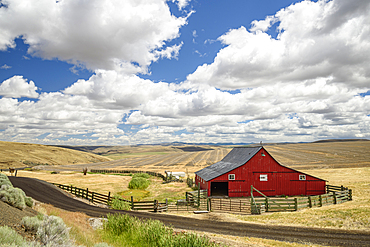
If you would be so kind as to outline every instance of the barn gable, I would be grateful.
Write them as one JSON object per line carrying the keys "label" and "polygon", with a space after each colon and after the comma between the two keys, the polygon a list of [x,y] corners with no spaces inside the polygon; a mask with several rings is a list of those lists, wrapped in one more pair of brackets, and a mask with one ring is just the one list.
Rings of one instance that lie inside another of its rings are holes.
{"label": "barn gable", "polygon": [[252,148],[235,148],[230,151],[222,160],[218,162],[199,171],[194,173],[203,179],[203,180],[208,181],[233,170],[245,164],[256,154],[263,148],[261,147],[256,147]]}
{"label": "barn gable", "polygon": [[200,185],[201,189],[207,189],[209,195],[226,195],[232,197],[239,197],[250,196],[250,191],[251,185],[256,188],[267,196],[282,195],[312,195],[323,194],[325,191],[325,180],[298,171],[280,164],[262,147],[239,147],[232,150],[222,160],[195,173],[196,175],[195,182]]}

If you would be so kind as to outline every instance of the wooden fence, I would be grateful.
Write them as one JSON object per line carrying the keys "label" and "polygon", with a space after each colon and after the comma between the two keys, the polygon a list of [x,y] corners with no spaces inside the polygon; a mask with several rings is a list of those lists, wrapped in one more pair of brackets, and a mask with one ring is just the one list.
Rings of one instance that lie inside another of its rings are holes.
{"label": "wooden fence", "polygon": [[53,184],[61,189],[71,193],[72,194],[76,196],[81,198],[86,199],[93,203],[101,203],[109,205],[111,203],[112,199],[110,192],[106,195],[95,192],[89,191],[87,187],[87,189],[84,189],[72,186],[73,185],[66,185],[53,183]]}
{"label": "wooden fence", "polygon": [[158,212],[169,211],[212,211],[216,212],[249,213],[259,214],[265,212],[294,211],[305,208],[320,207],[327,205],[338,204],[352,200],[352,190],[341,186],[327,186],[327,193],[322,195],[290,198],[276,197],[262,197],[240,198],[207,198],[207,190],[199,190],[185,193],[186,198],[172,203],[165,202],[161,203],[156,200],[152,201],[147,201],[135,202],[132,196],[130,201],[120,198],[112,197],[110,192],[106,195],[72,186],[59,184],[54,185],[77,196],[88,200],[94,203],[101,203],[111,205],[114,198],[128,203],[132,210],[142,210]]}
{"label": "wooden fence", "polygon": [[126,170],[101,170],[91,169],[90,172],[95,173],[109,173],[118,174],[122,174],[129,173],[127,174],[134,173],[146,173],[152,176],[155,176],[161,178],[165,181],[166,181],[167,177],[162,174],[154,172],[148,171],[144,171]]}
{"label": "wooden fence", "polygon": [[138,202],[134,201],[133,197],[131,197],[131,200],[126,200],[122,198],[116,197],[112,197],[110,192],[106,195],[95,192],[89,191],[89,189],[84,189],[68,185],[58,184],[54,183],[54,185],[78,197],[88,200],[93,203],[100,203],[108,205],[111,205],[113,199],[115,199],[128,203],[132,210],[138,210],[153,211],[157,212],[165,211],[167,207],[167,199],[165,203],[160,203],[156,200],[150,201],[142,201]]}
{"label": "wooden fence", "polygon": [[214,212],[227,212],[245,214],[250,214],[251,210],[251,202],[250,198],[237,198],[233,199],[229,198],[230,199],[220,198],[209,198],[209,208]]}
{"label": "wooden fence", "polygon": [[[259,208],[262,206],[266,212],[289,211],[296,211],[305,208],[320,207],[328,205],[337,204],[343,203],[352,200],[352,190],[342,186],[337,186],[327,185],[327,193],[322,195],[301,197],[291,198],[284,198],[260,197],[254,198],[256,207]],[[252,199],[252,204],[254,203]],[[258,210],[255,212],[258,213]]]}
{"label": "wooden fence", "polygon": [[178,200],[177,201],[172,203],[168,203],[168,207],[167,210],[170,211],[209,211],[209,201],[207,197],[207,190],[199,190],[195,191],[187,192],[186,191],[185,196],[187,198]]}

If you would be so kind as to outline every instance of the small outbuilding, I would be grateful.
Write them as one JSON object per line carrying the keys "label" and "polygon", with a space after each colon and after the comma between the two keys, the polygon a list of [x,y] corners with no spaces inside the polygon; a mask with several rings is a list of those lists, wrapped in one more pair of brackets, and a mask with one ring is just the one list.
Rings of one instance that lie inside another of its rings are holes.
{"label": "small outbuilding", "polygon": [[231,150],[221,161],[196,172],[195,180],[196,184],[200,183],[200,189],[208,189],[208,196],[246,197],[251,196],[251,185],[267,196],[275,196],[284,195],[288,196],[303,195],[314,195],[325,194],[326,181],[324,180],[279,164],[262,146],[258,147],[238,147]]}

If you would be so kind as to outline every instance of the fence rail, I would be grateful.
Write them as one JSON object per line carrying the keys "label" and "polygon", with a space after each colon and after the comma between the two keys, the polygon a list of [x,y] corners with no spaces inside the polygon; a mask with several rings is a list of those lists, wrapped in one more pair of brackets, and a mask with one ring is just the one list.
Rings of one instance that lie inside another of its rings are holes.
{"label": "fence rail", "polygon": [[[93,203],[100,203],[108,205],[111,205],[113,199],[115,199],[129,203],[130,208],[133,210],[139,210],[154,211],[158,210],[158,206],[159,204],[156,200],[150,201],[143,201],[137,202],[133,200],[133,197],[131,197],[131,200],[126,200],[122,198],[116,197],[112,197],[110,192],[106,195],[95,192],[89,191],[88,188],[86,189],[75,187],[71,185],[66,185],[53,183],[53,184],[61,189],[71,193],[72,194],[76,196],[81,198],[86,199]],[[163,211],[164,206],[161,203],[159,209]]]}
{"label": "fence rail", "polygon": [[289,211],[296,211],[303,208],[321,207],[323,206],[343,203],[352,200],[352,190],[341,186],[327,186],[330,190],[330,192],[326,194],[321,195],[304,197],[288,198],[273,198],[269,197],[261,198],[260,197],[254,198],[257,207],[263,206],[266,212]]}
{"label": "fence rail", "polygon": [[249,215],[251,208],[251,201],[249,198],[239,199],[232,199],[214,198],[210,198],[209,201],[210,206],[209,206],[212,211],[230,212],[237,213],[248,213]]}
{"label": "fence rail", "polygon": [[326,186],[331,191],[326,194],[314,196],[290,198],[257,197],[247,198],[235,198],[231,199],[219,198],[207,198],[207,190],[199,190],[185,193],[186,198],[170,203],[166,199],[166,203],[161,203],[156,200],[152,201],[147,201],[135,202],[132,196],[130,201],[120,198],[112,197],[110,192],[106,195],[80,188],[69,185],[58,184],[54,183],[54,185],[77,196],[88,200],[94,203],[101,203],[111,205],[113,199],[117,199],[129,203],[131,210],[142,210],[158,212],[169,211],[192,211],[196,210],[203,211],[226,212],[241,213],[255,213],[259,214],[264,212],[295,211],[305,208],[320,207],[327,205],[338,204],[352,200],[352,190],[341,186]]}
{"label": "fence rail", "polygon": [[87,189],[84,189],[72,186],[73,185],[66,185],[54,183],[52,183],[56,186],[78,197],[89,200],[90,201],[93,203],[101,203],[109,205],[112,200],[112,198],[110,192],[106,195],[95,192],[89,191],[87,187]]}
{"label": "fence rail", "polygon": [[95,173],[111,173],[115,174],[136,173],[146,173],[152,176],[155,176],[161,178],[165,181],[167,180],[166,176],[165,176],[162,174],[154,172],[148,171],[144,171],[126,170],[101,170],[91,169],[90,172]]}

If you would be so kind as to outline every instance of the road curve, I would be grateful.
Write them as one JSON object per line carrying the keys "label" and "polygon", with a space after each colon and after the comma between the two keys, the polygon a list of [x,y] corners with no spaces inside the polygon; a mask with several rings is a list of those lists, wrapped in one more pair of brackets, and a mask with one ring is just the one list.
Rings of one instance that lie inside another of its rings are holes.
{"label": "road curve", "polygon": [[270,239],[289,242],[309,243],[334,246],[370,246],[370,232],[352,231],[336,229],[315,228],[282,226],[274,226],[257,224],[233,222],[217,222],[209,220],[202,220],[178,216],[156,213],[130,211],[116,210],[93,206],[74,199],[68,196],[58,188],[51,184],[41,180],[23,177],[9,177],[14,187],[18,187],[25,191],[26,195],[31,197],[41,202],[50,204],[56,207],[73,212],[81,212],[93,217],[104,217],[108,214],[113,214],[118,213],[131,215],[141,219],[149,219],[160,220],[165,224],[181,229],[194,230],[229,235]]}

